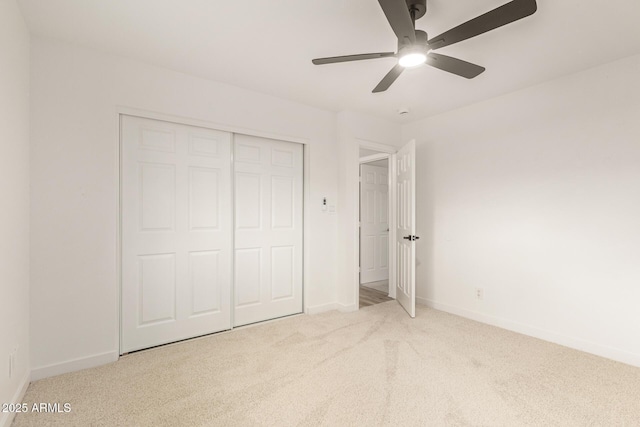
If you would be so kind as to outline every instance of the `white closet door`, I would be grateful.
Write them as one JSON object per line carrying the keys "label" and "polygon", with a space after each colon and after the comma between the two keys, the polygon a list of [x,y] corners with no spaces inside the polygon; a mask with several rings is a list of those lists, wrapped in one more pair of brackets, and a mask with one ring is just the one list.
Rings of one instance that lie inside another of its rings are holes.
{"label": "white closet door", "polygon": [[388,168],[384,167],[361,164],[360,203],[360,283],[367,283],[389,279],[389,248],[388,181]]}
{"label": "white closet door", "polygon": [[127,116],[121,116],[121,189],[122,297],[121,349],[122,353],[228,329],[231,325],[230,298],[232,257],[231,178],[231,137],[229,133]]}
{"label": "white closet door", "polygon": [[303,178],[303,154],[302,145],[236,134],[234,147],[235,193],[235,246],[234,327],[302,312]]}

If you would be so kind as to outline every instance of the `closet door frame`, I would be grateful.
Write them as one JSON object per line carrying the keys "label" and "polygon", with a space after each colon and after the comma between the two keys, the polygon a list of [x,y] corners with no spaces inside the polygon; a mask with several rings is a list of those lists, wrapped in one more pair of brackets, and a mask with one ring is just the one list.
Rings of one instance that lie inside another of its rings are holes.
{"label": "closet door frame", "polygon": [[[244,128],[234,127],[202,120],[188,118],[122,106],[116,106],[114,117],[114,138],[116,146],[115,155],[116,198],[116,210],[115,215],[117,228],[116,239],[116,299],[114,303],[114,313],[116,317],[115,328],[115,345],[118,350],[118,358],[122,353],[122,223],[122,150],[121,117],[125,115],[154,120],[163,121],[180,125],[192,126],[233,133],[231,140],[233,148],[235,134],[240,134],[300,144],[303,146],[303,201],[302,278],[302,312],[307,314],[306,284],[310,282],[308,277],[309,267],[309,248],[306,237],[310,231],[310,204],[309,200],[310,188],[310,160],[311,148],[306,139],[302,138],[281,135]],[[234,278],[232,270],[231,297],[233,302],[234,292],[233,288]],[[233,323],[233,309],[231,315]],[[232,187],[234,184],[232,175]]]}

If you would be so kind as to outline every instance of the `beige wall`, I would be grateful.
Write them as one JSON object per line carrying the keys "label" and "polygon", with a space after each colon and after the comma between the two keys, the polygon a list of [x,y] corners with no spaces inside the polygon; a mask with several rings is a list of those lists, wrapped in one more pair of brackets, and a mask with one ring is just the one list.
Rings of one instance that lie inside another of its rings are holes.
{"label": "beige wall", "polygon": [[[404,139],[416,138],[418,158],[417,192],[418,244],[417,291],[421,301],[441,309],[640,366],[640,225],[640,56],[635,56],[402,127]],[[484,300],[476,299],[475,288],[484,288]]]}
{"label": "beige wall", "polygon": [[32,49],[32,106],[32,207],[33,255],[31,311],[34,377],[41,377],[110,361],[117,357],[119,315],[117,257],[118,145],[117,111],[120,106],[223,125],[238,131],[254,132],[305,141],[310,161],[308,165],[308,233],[304,238],[310,254],[306,259],[305,307],[318,311],[335,301],[337,277],[335,268],[337,240],[337,216],[324,214],[321,209],[321,197],[337,198],[338,191],[334,113],[125,59],[45,39],[34,38]]}

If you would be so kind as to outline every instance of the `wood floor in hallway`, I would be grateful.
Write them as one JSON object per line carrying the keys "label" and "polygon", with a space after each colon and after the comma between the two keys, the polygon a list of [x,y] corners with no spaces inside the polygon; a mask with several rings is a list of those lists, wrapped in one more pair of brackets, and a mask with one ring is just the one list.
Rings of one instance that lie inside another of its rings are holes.
{"label": "wood floor in hallway", "polygon": [[359,308],[361,308],[393,300],[387,295],[387,293],[361,285],[360,287]]}

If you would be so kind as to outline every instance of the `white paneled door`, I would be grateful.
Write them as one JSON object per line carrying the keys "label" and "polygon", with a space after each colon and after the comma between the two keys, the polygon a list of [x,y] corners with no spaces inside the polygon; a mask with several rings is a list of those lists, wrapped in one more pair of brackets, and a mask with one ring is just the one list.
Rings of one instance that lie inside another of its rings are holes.
{"label": "white paneled door", "polygon": [[234,327],[302,312],[303,190],[303,156],[302,145],[236,134],[234,146],[235,214]]}
{"label": "white paneled door", "polygon": [[388,168],[384,167],[361,164],[360,202],[360,283],[367,283],[389,279],[389,226],[388,203]]}
{"label": "white paneled door", "polygon": [[128,116],[121,117],[121,247],[122,254],[121,349],[123,353],[211,333],[242,325],[302,312],[303,190],[303,145],[230,133],[166,122]]}
{"label": "white paneled door", "polygon": [[230,288],[232,268],[232,234],[231,133],[127,116],[121,117],[121,247],[122,254],[121,349],[123,353],[231,328]]}
{"label": "white paneled door", "polygon": [[395,157],[396,189],[396,220],[397,224],[395,248],[396,264],[396,299],[405,309],[411,317],[415,317],[415,241],[417,237],[415,233],[415,142],[411,141],[396,153]]}

